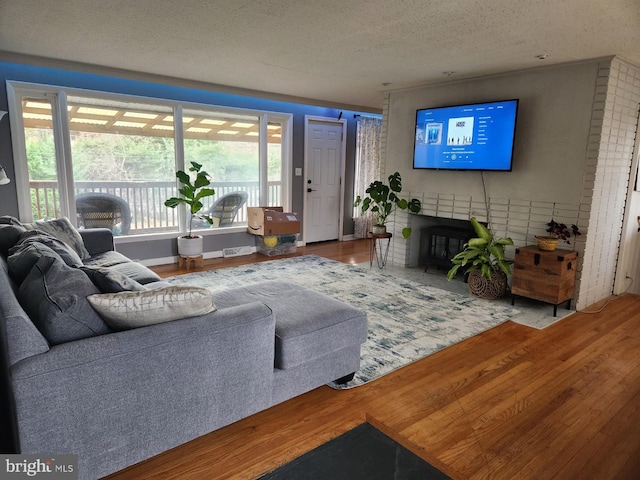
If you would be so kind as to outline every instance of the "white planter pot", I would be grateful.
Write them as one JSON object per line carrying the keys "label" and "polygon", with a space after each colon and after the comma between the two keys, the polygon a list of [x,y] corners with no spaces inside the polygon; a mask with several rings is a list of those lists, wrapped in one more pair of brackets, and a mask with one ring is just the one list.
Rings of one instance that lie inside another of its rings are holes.
{"label": "white planter pot", "polygon": [[178,251],[178,255],[185,257],[197,257],[202,255],[203,249],[203,236],[194,236],[193,238],[183,237],[177,237]]}

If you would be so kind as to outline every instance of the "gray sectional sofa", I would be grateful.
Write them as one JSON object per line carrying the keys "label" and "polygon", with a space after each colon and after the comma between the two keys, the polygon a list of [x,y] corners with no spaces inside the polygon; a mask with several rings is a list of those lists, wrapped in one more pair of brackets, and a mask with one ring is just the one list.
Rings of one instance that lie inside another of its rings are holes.
{"label": "gray sectional sofa", "polygon": [[[367,322],[365,313],[329,297],[286,282],[272,282],[203,296],[201,291],[173,291],[150,270],[114,251],[112,233],[105,229],[75,231],[65,219],[25,226],[11,217],[0,217],[0,340],[2,367],[3,430],[10,433],[1,442],[5,453],[78,454],[80,478],[98,478],[121,469],[334,380],[347,378],[359,368],[361,343],[366,340]],[[110,312],[98,314],[94,299],[109,302],[114,297],[121,308],[114,315],[120,319],[114,323]],[[191,303],[205,302],[204,310],[191,310],[183,302]],[[172,312],[189,318],[163,318]]]}

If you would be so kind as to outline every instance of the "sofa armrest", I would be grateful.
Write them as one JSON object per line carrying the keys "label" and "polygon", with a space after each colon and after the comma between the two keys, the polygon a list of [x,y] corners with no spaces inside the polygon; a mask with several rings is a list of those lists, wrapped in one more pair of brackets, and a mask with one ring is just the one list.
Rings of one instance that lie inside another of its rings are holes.
{"label": "sofa armrest", "polygon": [[113,235],[109,229],[105,228],[94,228],[90,229],[86,229],[78,230],[90,255],[93,256],[103,252],[115,250]]}
{"label": "sofa armrest", "polygon": [[268,407],[271,403],[273,379],[275,318],[271,309],[261,303],[251,303],[221,310],[202,316],[89,338],[52,347],[49,352],[23,360],[12,367],[12,382],[16,399],[21,451],[25,453],[50,451],[79,454],[81,477],[97,478],[183,443]]}

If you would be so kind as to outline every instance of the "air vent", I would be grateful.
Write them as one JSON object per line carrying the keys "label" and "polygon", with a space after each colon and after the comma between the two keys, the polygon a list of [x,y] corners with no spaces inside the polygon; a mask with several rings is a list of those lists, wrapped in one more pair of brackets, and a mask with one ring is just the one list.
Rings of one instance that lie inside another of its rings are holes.
{"label": "air vent", "polygon": [[252,253],[252,251],[251,247],[247,246],[242,246],[244,247],[239,247],[227,248],[223,249],[223,257],[226,258],[240,256],[244,255],[248,255]]}

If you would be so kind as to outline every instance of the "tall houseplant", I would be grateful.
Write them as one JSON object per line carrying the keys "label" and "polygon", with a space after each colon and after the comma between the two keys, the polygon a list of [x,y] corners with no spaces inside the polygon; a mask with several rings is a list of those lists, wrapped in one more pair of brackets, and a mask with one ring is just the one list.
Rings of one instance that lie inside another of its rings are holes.
{"label": "tall houseplant", "polygon": [[[398,171],[388,177],[388,185],[378,180],[371,183],[365,192],[368,195],[362,198],[358,195],[354,203],[354,207],[360,207],[361,213],[364,216],[369,209],[373,214],[375,223],[373,227],[373,233],[386,233],[386,222],[388,218],[396,209],[408,210],[413,213],[418,213],[421,208],[421,203],[418,199],[414,198],[408,201],[398,196],[402,189],[401,175]],[[411,227],[404,227],[402,233],[404,238],[408,238],[411,234]]]}
{"label": "tall houseplant", "polygon": [[175,208],[182,203],[188,207],[188,220],[187,225],[188,235],[178,238],[178,253],[182,256],[198,256],[202,254],[202,236],[192,234],[193,224],[193,219],[198,218],[202,219],[211,224],[214,222],[211,216],[200,213],[203,207],[202,199],[214,195],[215,191],[209,187],[210,183],[210,176],[206,171],[202,171],[202,165],[195,162],[190,162],[191,166],[188,170],[196,174],[195,178],[192,180],[190,175],[184,171],[180,170],[176,172],[176,176],[182,185],[179,191],[181,197],[172,197],[166,200],[164,204],[170,208]]}
{"label": "tall houseplant", "polygon": [[507,285],[507,276],[511,274],[510,266],[513,262],[505,259],[504,247],[513,245],[512,239],[508,237],[496,239],[490,230],[472,217],[470,221],[477,236],[470,239],[463,250],[453,257],[451,261],[453,265],[447,275],[448,280],[452,279],[461,267],[466,267],[465,273],[469,273],[468,280],[470,292],[475,295],[484,298],[498,298],[506,293]]}

